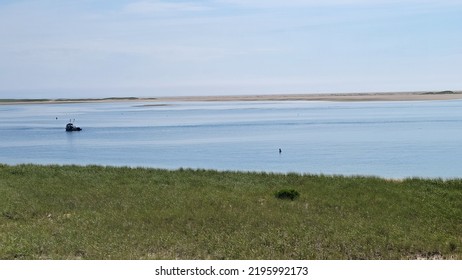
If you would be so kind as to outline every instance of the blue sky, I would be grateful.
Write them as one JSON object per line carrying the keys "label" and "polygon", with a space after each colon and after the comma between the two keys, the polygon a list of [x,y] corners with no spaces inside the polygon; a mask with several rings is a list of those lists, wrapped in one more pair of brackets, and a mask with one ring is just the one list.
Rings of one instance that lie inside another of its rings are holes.
{"label": "blue sky", "polygon": [[343,0],[306,1],[244,0],[208,0],[190,1],[144,0],[137,1],[115,0],[0,0],[0,98],[32,98],[197,95],[307,93],[367,92],[462,89],[462,1],[438,0]]}

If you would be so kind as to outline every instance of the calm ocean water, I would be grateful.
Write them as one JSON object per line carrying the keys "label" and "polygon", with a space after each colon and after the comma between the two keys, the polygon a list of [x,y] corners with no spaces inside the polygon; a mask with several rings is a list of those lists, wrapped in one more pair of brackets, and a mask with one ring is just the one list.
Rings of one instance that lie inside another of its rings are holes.
{"label": "calm ocean water", "polygon": [[[0,162],[10,164],[21,163],[138,166],[174,169],[181,168],[200,168],[224,170],[261,171],[282,173],[291,172],[353,175],[357,174],[399,178],[415,176],[452,178],[462,176],[462,100],[445,101],[393,102],[255,102],[164,103],[159,106],[147,106],[143,103],[111,103],[32,105],[0,105]],[[65,132],[64,128],[69,119],[75,119],[75,124],[83,128],[81,132]]]}

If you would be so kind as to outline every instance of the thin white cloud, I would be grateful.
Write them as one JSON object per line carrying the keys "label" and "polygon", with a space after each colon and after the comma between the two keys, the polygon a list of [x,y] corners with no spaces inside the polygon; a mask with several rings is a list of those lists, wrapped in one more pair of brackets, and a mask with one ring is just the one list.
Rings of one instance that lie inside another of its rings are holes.
{"label": "thin white cloud", "polygon": [[427,4],[431,3],[438,4],[455,4],[461,1],[451,0],[292,0],[288,1],[274,0],[215,0],[217,3],[235,5],[244,7],[267,8],[299,7],[311,7],[334,6],[340,6],[363,5],[371,6],[375,5],[402,4]]}
{"label": "thin white cloud", "polygon": [[127,13],[144,14],[156,13],[167,12],[193,12],[206,11],[211,9],[211,7],[200,4],[193,2],[173,2],[156,0],[146,1],[142,1],[134,2],[127,4],[122,10]]}

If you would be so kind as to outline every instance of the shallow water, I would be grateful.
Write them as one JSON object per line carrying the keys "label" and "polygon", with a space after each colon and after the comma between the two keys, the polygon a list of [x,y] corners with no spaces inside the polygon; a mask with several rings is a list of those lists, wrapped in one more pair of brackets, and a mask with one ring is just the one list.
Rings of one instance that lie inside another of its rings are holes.
{"label": "shallow water", "polygon": [[[352,175],[359,174],[398,178],[415,176],[452,178],[462,176],[462,100],[445,101],[393,102],[210,102],[186,102],[164,103],[159,106],[147,106],[143,103],[126,102],[108,103],[11,105],[0,106],[0,162],[11,164],[28,163],[51,164],[95,164],[125,166],[141,166],[173,169],[180,168],[200,168],[226,170],[315,173]],[[81,132],[65,132],[64,128],[69,119],[75,119],[75,124],[83,128]]]}

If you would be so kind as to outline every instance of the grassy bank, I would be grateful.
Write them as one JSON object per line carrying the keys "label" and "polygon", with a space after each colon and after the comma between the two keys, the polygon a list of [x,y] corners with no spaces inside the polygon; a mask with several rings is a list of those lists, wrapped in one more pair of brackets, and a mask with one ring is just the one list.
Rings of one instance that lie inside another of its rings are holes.
{"label": "grassy bank", "polygon": [[[100,167],[52,166],[21,165],[17,166],[0,165],[0,259],[396,259],[441,258],[462,259],[462,180],[433,180],[413,179],[394,181],[368,177],[316,176],[291,174],[285,175],[187,170],[169,171],[161,170]],[[281,189],[295,189],[301,196],[292,201],[275,198],[274,193]]]}

